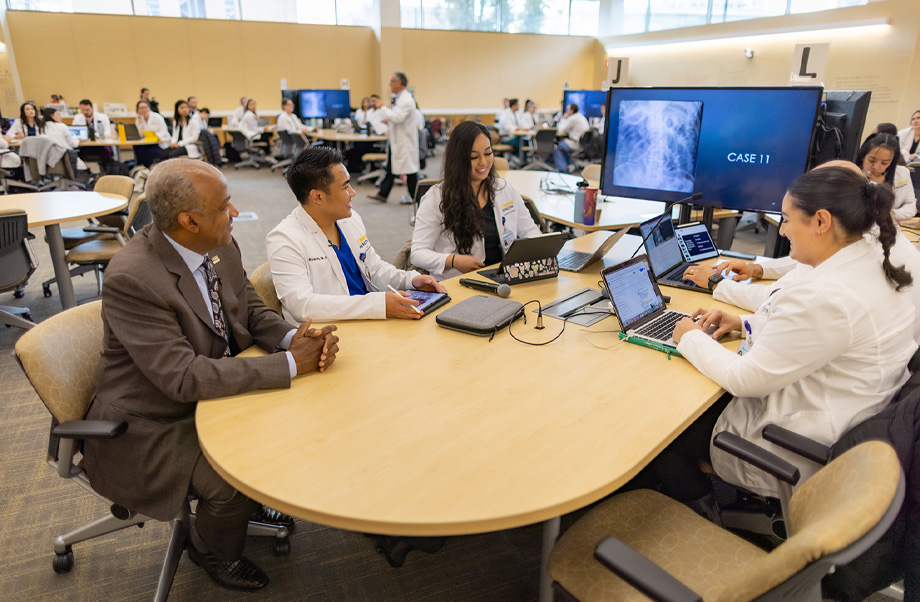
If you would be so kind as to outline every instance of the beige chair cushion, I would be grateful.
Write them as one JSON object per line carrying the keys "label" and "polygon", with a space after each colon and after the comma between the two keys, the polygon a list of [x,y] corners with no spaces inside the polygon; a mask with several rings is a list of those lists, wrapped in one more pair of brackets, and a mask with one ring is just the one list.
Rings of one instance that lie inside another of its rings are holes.
{"label": "beige chair cushion", "polygon": [[265,262],[255,269],[250,276],[250,281],[257,294],[265,305],[279,314],[282,314],[282,305],[278,297],[272,280],[272,276],[269,263]]}
{"label": "beige chair cushion", "polygon": [[494,157],[494,169],[502,175],[508,171],[509,171],[510,167],[508,160],[502,157]]}
{"label": "beige chair cushion", "polygon": [[15,351],[29,380],[37,393],[53,416],[62,422],[83,419],[92,396],[94,375],[102,347],[103,327],[101,316],[101,300],[67,310],[44,321],[22,335],[16,344]]}
{"label": "beige chair cushion", "polygon": [[661,494],[647,490],[636,490],[617,495],[600,504],[579,520],[557,542],[550,557],[548,570],[551,577],[582,602],[603,601],[643,601],[649,599],[617,577],[593,557],[594,550],[601,541],[610,536],[616,537],[660,566],[707,600],[715,600],[734,585],[749,564],[766,556],[766,552],[707,521],[685,506]]}
{"label": "beige chair cushion", "polygon": [[127,176],[111,175],[107,175],[99,178],[94,186],[93,191],[101,193],[116,195],[122,197],[127,201],[130,200],[134,191],[134,180]]}
{"label": "beige chair cushion", "polygon": [[387,157],[386,153],[367,153],[361,156],[364,162],[381,162],[386,161]]}
{"label": "beige chair cushion", "polygon": [[68,251],[65,257],[68,263],[81,263],[85,264],[106,263],[111,260],[114,256],[123,246],[119,240],[112,238],[107,238],[88,241],[81,244]]}

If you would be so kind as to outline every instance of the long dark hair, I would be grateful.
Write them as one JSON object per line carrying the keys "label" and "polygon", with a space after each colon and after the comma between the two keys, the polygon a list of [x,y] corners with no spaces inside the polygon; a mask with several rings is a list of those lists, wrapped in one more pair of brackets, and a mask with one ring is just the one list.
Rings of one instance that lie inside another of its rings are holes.
{"label": "long dark hair", "polygon": [[190,115],[185,117],[185,119],[182,119],[179,113],[179,107],[184,104],[188,106],[188,102],[185,100],[179,99],[181,100],[177,100],[174,106],[174,115],[173,119],[175,126],[187,126],[190,120]]}
{"label": "long dark hair", "polygon": [[831,166],[811,171],[798,178],[787,190],[792,200],[792,205],[810,217],[814,215],[821,209],[826,209],[850,236],[861,236],[877,224],[879,228],[878,238],[883,250],[883,267],[886,278],[899,290],[913,283],[912,275],[902,266],[896,267],[890,263],[890,249],[895,243],[897,232],[891,213],[895,197],[891,187],[874,183],[861,174],[847,167]]}
{"label": "long dark hair", "polygon": [[885,183],[893,186],[897,166],[902,162],[899,141],[896,137],[888,134],[876,133],[868,136],[859,150],[856,160],[857,166],[863,169],[864,160],[868,153],[875,149],[880,148],[891,151],[894,154],[892,160],[885,173]]}
{"label": "long dark hair", "polygon": [[22,124],[24,136],[28,134],[27,125],[28,124],[24,110],[27,105],[31,106],[34,110],[35,113],[34,120],[36,131],[40,133],[44,130],[45,123],[41,111],[39,111],[33,101],[25,101],[20,108],[20,121]]}
{"label": "long dark hair", "polygon": [[494,163],[485,179],[481,182],[479,190],[474,190],[471,181],[471,161],[470,154],[475,141],[480,134],[491,140],[488,129],[476,122],[464,121],[452,129],[445,151],[443,163],[444,178],[440,185],[442,198],[440,208],[444,217],[444,229],[452,233],[459,254],[469,254],[475,237],[483,237],[483,225],[482,212],[478,200],[479,191],[484,189],[489,202],[494,201],[494,190],[495,172]]}

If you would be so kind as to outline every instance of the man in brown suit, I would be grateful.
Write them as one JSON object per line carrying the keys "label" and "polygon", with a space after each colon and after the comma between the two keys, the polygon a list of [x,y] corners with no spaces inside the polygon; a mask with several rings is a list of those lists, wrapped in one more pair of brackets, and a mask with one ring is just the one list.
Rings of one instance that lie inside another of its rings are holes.
{"label": "man in brown suit", "polygon": [[[221,585],[237,589],[259,589],[268,583],[268,577],[242,554],[248,520],[260,506],[231,487],[210,467],[199,446],[194,420],[197,401],[264,388],[287,388],[293,376],[330,367],[338,350],[334,326],[311,330],[309,320],[296,330],[261,302],[244,273],[239,249],[231,234],[233,218],[239,214],[231,203],[225,179],[216,168],[196,161],[172,160],[153,168],[145,188],[154,223],[140,231],[112,260],[106,272],[102,310],[104,333],[101,360],[96,374],[94,399],[86,418],[128,422],[128,430],[117,439],[86,441],[84,454],[87,473],[95,490],[115,503],[164,522],[176,517],[189,492],[198,498],[196,523],[188,538],[189,557]],[[251,358],[234,357],[252,344],[268,351],[287,350]]]}

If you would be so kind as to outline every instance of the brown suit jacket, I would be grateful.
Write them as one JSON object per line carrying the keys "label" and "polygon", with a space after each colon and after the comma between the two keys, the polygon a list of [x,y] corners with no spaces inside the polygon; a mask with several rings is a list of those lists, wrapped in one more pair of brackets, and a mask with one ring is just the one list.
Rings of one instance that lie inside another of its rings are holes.
{"label": "brown suit jacket", "polygon": [[[197,400],[227,396],[261,388],[286,388],[291,384],[287,357],[280,353],[254,358],[220,358],[225,344],[215,328],[194,277],[172,245],[153,224],[142,230],[114,257],[106,271],[102,309],[104,332],[102,355],[96,374],[94,398],[86,418],[129,422],[127,432],[114,440],[88,440],[84,450],[86,472],[95,490],[117,504],[160,520],[174,519],[188,492],[192,470],[201,453],[194,422]],[[211,253],[220,282],[220,296],[234,354],[254,344],[271,352],[292,327],[262,303],[246,277],[236,241]]]}

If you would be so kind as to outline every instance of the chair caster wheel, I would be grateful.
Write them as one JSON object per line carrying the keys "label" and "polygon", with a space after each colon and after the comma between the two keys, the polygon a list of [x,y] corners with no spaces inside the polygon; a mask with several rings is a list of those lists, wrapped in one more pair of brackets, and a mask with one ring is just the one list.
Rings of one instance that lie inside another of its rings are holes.
{"label": "chair caster wheel", "polygon": [[31,313],[29,312],[27,312],[23,314],[23,318],[31,322],[34,321]]}
{"label": "chair caster wheel", "polygon": [[52,292],[50,288],[51,287],[45,288],[43,286],[43,296],[47,298],[48,298],[52,296]]}
{"label": "chair caster wheel", "polygon": [[23,289],[19,289],[15,290],[13,295],[15,299],[20,299],[24,297],[25,293]]}
{"label": "chair caster wheel", "polygon": [[277,557],[289,555],[291,550],[290,541],[288,537],[281,539],[275,539],[272,550],[273,555]]}
{"label": "chair caster wheel", "polygon": [[67,573],[73,568],[74,562],[74,556],[72,550],[68,549],[64,554],[55,554],[55,555],[52,561],[53,570],[57,573]]}

